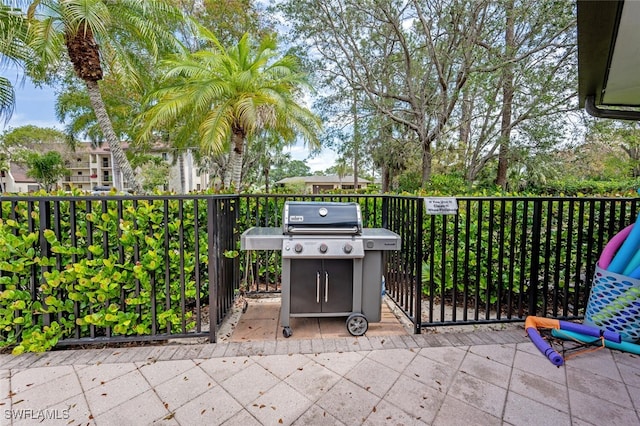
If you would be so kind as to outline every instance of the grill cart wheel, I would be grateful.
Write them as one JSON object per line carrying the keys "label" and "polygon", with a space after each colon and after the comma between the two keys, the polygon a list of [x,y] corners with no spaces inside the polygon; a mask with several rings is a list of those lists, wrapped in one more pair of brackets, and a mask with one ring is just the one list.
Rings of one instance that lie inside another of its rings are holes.
{"label": "grill cart wheel", "polygon": [[289,327],[284,327],[283,330],[283,335],[286,339],[287,338],[291,337],[293,333],[292,334],[292,329]]}
{"label": "grill cart wheel", "polygon": [[365,334],[368,328],[368,322],[366,318],[363,314],[359,313],[353,313],[347,318],[346,325],[348,330],[351,335],[356,336],[361,336]]}

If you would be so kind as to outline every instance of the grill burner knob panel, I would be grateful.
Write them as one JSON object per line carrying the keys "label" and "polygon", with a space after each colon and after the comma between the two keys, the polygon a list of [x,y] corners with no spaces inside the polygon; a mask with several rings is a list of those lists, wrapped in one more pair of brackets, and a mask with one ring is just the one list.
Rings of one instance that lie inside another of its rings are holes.
{"label": "grill burner knob panel", "polygon": [[364,257],[365,252],[364,243],[361,239],[355,238],[338,238],[310,236],[306,236],[302,238],[285,239],[282,244],[282,254],[285,258],[308,259],[354,259]]}

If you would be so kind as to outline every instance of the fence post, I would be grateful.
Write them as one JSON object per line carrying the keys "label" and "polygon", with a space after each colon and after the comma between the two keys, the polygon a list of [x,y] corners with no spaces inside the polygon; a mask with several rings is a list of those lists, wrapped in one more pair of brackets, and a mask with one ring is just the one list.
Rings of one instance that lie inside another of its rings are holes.
{"label": "fence post", "polygon": [[381,227],[387,229],[388,229],[389,219],[389,197],[388,195],[384,195],[382,199],[382,220]]}
{"label": "fence post", "polygon": [[415,309],[414,334],[421,334],[422,316],[421,308],[422,290],[422,272],[423,250],[423,242],[424,200],[421,198],[417,198],[417,210],[416,214],[417,218],[416,235],[416,251],[414,267],[416,268],[415,279]]}
{"label": "fence post", "polygon": [[[50,245],[44,235],[46,230],[51,228],[50,203],[48,200],[41,200],[38,202],[39,208],[39,225],[38,229],[40,250],[40,254],[41,258],[48,258],[51,254],[50,249]],[[44,273],[50,271],[50,266],[41,266],[39,273],[40,274],[39,278],[40,284],[44,284]],[[43,325],[48,327],[51,323],[51,313],[47,313],[43,315]],[[44,309],[48,309],[44,299],[41,301]],[[43,295],[38,291],[39,296]]]}
{"label": "fence post", "polygon": [[212,196],[207,199],[207,223],[208,245],[208,267],[209,289],[209,343],[216,343],[216,338],[218,303],[218,284],[219,272],[218,257],[219,257],[218,236],[219,232],[216,228],[217,206],[216,199]]}
{"label": "fence post", "polygon": [[533,201],[534,208],[532,226],[532,238],[531,242],[532,246],[531,256],[530,279],[528,293],[529,304],[528,309],[529,315],[535,316],[537,312],[537,298],[539,278],[539,271],[540,267],[539,263],[541,234],[542,212],[542,200],[537,199]]}

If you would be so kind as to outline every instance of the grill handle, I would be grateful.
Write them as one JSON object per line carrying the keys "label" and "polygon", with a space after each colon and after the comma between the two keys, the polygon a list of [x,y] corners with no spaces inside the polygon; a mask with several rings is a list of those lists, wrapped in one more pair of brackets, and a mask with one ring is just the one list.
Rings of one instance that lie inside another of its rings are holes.
{"label": "grill handle", "polygon": [[312,235],[337,234],[341,234],[355,235],[360,234],[360,230],[358,226],[340,228],[338,227],[296,227],[290,226],[286,229],[288,234],[307,234]]}
{"label": "grill handle", "polygon": [[328,296],[329,280],[329,276],[328,272],[325,271],[325,303],[328,302]]}
{"label": "grill handle", "polygon": [[317,274],[316,287],[316,303],[320,303],[320,273],[318,270]]}

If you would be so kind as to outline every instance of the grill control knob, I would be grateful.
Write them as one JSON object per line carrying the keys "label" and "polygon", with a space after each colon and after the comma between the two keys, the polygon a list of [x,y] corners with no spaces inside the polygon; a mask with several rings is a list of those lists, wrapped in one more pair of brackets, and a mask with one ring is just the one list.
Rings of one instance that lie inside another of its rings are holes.
{"label": "grill control knob", "polygon": [[319,251],[322,253],[326,253],[328,249],[328,247],[325,243],[321,243],[319,247]]}
{"label": "grill control knob", "polygon": [[302,244],[298,243],[294,246],[294,251],[297,253],[301,253],[303,249],[303,248]]}
{"label": "grill control knob", "polygon": [[352,244],[346,243],[343,248],[343,251],[348,254],[352,252],[353,248]]}

